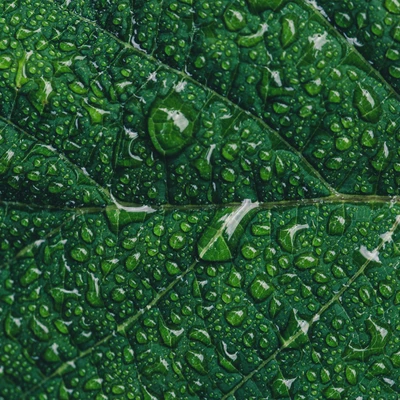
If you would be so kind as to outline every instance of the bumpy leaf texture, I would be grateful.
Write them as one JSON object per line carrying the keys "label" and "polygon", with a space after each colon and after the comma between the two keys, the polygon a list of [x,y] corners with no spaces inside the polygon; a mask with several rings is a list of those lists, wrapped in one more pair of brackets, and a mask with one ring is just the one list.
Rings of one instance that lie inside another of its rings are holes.
{"label": "bumpy leaf texture", "polygon": [[398,399],[400,391],[400,227],[400,157],[399,153],[400,5],[399,0],[293,0],[56,0],[0,0],[0,398],[5,399],[362,399]]}

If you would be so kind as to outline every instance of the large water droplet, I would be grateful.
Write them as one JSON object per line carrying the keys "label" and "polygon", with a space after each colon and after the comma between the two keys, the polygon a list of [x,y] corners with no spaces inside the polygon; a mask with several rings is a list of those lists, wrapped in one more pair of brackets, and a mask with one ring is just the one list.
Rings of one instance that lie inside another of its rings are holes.
{"label": "large water droplet", "polygon": [[294,42],[295,42],[298,36],[298,18],[297,16],[293,14],[288,14],[290,15],[285,15],[282,19],[282,28],[280,38],[281,43],[283,48],[285,48],[292,44]]}
{"label": "large water droplet", "polygon": [[236,327],[241,325],[246,317],[247,317],[247,312],[246,308],[242,307],[237,307],[230,310],[229,310],[225,313],[225,317],[227,321],[231,326]]}
{"label": "large water droplet", "polygon": [[264,274],[260,274],[255,278],[250,286],[249,291],[254,300],[258,302],[261,302],[267,299],[273,292],[275,288],[274,287],[269,281],[269,280],[268,276]]}
{"label": "large water droplet", "polygon": [[192,139],[194,127],[194,122],[198,113],[191,107],[189,103],[183,101],[180,96],[172,94],[166,98],[155,102],[150,112],[150,116],[148,120],[148,128],[150,137],[155,148],[160,154],[170,156],[178,153],[190,143]]}
{"label": "large water droplet", "polygon": [[236,8],[231,6],[229,6],[226,10],[223,16],[227,28],[231,31],[237,31],[243,28],[246,24],[246,19],[245,14],[240,11]]}
{"label": "large water droplet", "polygon": [[193,350],[194,351],[188,351],[185,356],[186,359],[189,365],[196,371],[202,375],[206,375],[207,373],[206,364],[206,360],[204,354],[201,353]]}
{"label": "large water droplet", "polygon": [[387,10],[391,13],[396,14],[400,14],[400,1],[398,0],[385,0],[384,5]]}
{"label": "large water droplet", "polygon": [[375,123],[379,121],[382,112],[380,102],[376,93],[373,88],[367,85],[358,85],[354,92],[353,102],[355,107],[359,110],[361,118],[368,122]]}

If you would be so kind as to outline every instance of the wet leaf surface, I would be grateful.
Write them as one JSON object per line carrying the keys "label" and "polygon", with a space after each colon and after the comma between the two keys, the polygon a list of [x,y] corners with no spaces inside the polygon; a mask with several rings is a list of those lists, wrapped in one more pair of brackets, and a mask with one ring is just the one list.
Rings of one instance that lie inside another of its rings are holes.
{"label": "wet leaf surface", "polygon": [[400,391],[400,272],[400,208],[397,197],[400,193],[398,59],[400,3],[396,0],[361,2],[261,0],[215,1],[28,1],[0,1],[0,397],[6,399],[297,399],[397,399]]}

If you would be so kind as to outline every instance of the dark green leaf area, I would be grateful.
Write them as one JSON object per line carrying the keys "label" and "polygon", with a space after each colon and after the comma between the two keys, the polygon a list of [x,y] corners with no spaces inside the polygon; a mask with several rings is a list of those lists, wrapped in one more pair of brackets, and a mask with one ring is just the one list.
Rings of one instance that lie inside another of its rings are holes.
{"label": "dark green leaf area", "polygon": [[[38,141],[61,153],[79,169],[78,174],[86,173],[98,184],[107,188],[118,200],[146,204],[158,204],[162,203],[191,204],[224,203],[246,199],[262,201],[319,197],[329,194],[329,189],[319,180],[318,175],[304,159],[261,121],[254,118],[239,107],[182,73],[160,64],[135,48],[123,43],[74,14],[63,11],[50,5],[37,14],[35,3],[28,2],[22,12],[8,10],[4,23],[9,20],[4,46],[3,84],[0,91],[1,101],[0,111],[3,119],[13,123],[16,130],[27,132]],[[31,33],[17,41],[10,41],[9,37],[18,36],[21,29]],[[52,30],[40,17],[42,12],[51,22]]]}
{"label": "dark green leaf area", "polygon": [[[387,398],[392,398],[398,381],[399,349],[396,328],[399,323],[397,310],[399,287],[395,271],[398,255],[398,207],[342,205],[303,206],[292,209],[267,210],[246,202],[238,207],[218,210],[188,211],[177,210],[137,211],[138,217],[127,220],[123,210],[110,206],[102,213],[88,211],[77,214],[61,212],[50,217],[43,211],[26,210],[2,211],[1,239],[2,275],[0,294],[2,307],[4,382],[0,387],[1,394],[7,398],[20,398],[25,391],[35,398],[44,390],[53,398],[66,391],[87,398],[117,395],[161,398],[169,393],[184,398],[228,398],[232,393],[237,398],[265,395],[278,398],[298,394],[309,398],[323,391],[329,399],[340,392],[348,398],[362,393],[383,378],[393,381],[393,385],[381,387]],[[207,260],[205,248],[217,246],[215,230],[231,252],[228,259]],[[340,237],[330,230],[331,219],[345,214],[346,224]],[[235,246],[229,247],[228,228],[239,230]],[[18,237],[27,237],[26,241],[9,240],[11,226],[18,227]],[[205,224],[214,228],[214,237],[201,227]],[[52,232],[42,239],[44,226]],[[15,381],[25,376],[15,391]],[[193,243],[202,243],[195,254]],[[223,231],[220,223],[229,220]]]}
{"label": "dark green leaf area", "polygon": [[[364,2],[339,2],[323,1],[314,3],[323,7],[321,16],[308,2],[298,1],[265,2],[262,6],[243,1],[226,4],[221,1],[203,7],[204,2],[187,2],[139,3],[133,12],[137,20],[143,21],[144,15],[152,15],[141,24],[133,38],[135,45],[171,67],[187,72],[195,79],[266,122],[298,150],[315,166],[332,186],[344,192],[392,194],[398,193],[398,184],[393,175],[398,161],[396,153],[391,153],[379,179],[375,174],[376,167],[371,161],[386,144],[388,149],[397,146],[398,114],[399,106],[397,95],[376,72],[395,71],[398,63],[396,34],[399,16],[393,12],[395,2],[371,1],[366,12]],[[372,130],[379,145],[371,149],[363,139],[363,134]],[[346,13],[338,10],[338,20],[343,25],[350,18],[352,32],[338,26],[333,14],[339,9],[348,9]],[[332,21],[346,36],[341,36],[325,18],[325,9]],[[397,79],[388,73],[384,77],[392,84]],[[153,29],[154,21],[159,21],[159,30]],[[359,38],[364,34],[369,36],[365,41]],[[69,8],[77,7],[70,2]],[[376,32],[383,30],[378,37]],[[355,49],[350,45],[355,42]]]}
{"label": "dark green leaf area", "polygon": [[398,93],[399,87],[400,70],[399,66],[400,52],[400,9],[398,0],[375,0],[368,2],[368,7],[365,7],[366,3],[360,0],[351,2],[350,1],[334,2],[323,0],[318,0],[317,3],[331,20],[335,27],[341,32],[347,36],[361,54],[366,57],[394,88]]}
{"label": "dark green leaf area", "polygon": [[0,398],[40,400],[105,399],[215,399],[221,400],[290,399],[397,400],[400,392],[399,282],[400,224],[399,192],[400,178],[398,71],[399,67],[399,0],[342,1],[270,0],[197,1],[189,0],[23,0],[4,0],[0,2]]}

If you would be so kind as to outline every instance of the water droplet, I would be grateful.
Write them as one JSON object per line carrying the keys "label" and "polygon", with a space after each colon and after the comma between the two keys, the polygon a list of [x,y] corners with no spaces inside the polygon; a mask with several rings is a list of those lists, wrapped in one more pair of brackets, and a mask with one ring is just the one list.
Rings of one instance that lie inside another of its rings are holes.
{"label": "water droplet", "polygon": [[289,46],[294,42],[297,40],[298,34],[298,18],[297,16],[292,14],[288,14],[283,17],[281,23],[282,21],[282,28],[280,38],[281,43],[283,48],[285,48]]}
{"label": "water droplet", "polygon": [[352,139],[348,137],[344,136],[341,136],[336,139],[335,144],[336,148],[340,151],[344,151],[349,149],[352,145]]}
{"label": "water droplet", "polygon": [[193,350],[192,351],[188,351],[185,356],[186,359],[189,365],[196,371],[202,375],[206,375],[207,374],[206,361],[204,354],[201,353]]}
{"label": "water droplet", "polygon": [[82,95],[87,93],[88,91],[88,90],[84,85],[83,83],[76,81],[75,81],[71,83],[70,82],[69,87],[74,93]]}
{"label": "water droplet", "polygon": [[225,317],[227,321],[231,326],[236,327],[240,326],[243,322],[247,316],[247,312],[246,308],[242,307],[237,307],[227,311],[225,314]]}
{"label": "water droplet", "polygon": [[196,340],[202,343],[207,346],[211,345],[211,339],[209,334],[207,331],[207,330],[200,328],[192,328],[189,334],[189,338],[193,340]]}
{"label": "water droplet", "polygon": [[86,298],[89,304],[94,307],[101,307],[104,305],[103,301],[101,297],[101,288],[99,282],[99,278],[96,278],[93,273],[89,273],[87,277],[88,281],[88,290],[86,294]]}
{"label": "water droplet", "polygon": [[309,342],[308,333],[309,323],[300,317],[297,310],[293,309],[290,314],[288,322],[286,327],[281,335],[281,340],[284,346],[289,349],[294,348],[296,349],[301,347],[305,344]]}
{"label": "water droplet", "polygon": [[344,207],[340,207],[335,210],[332,211],[328,222],[328,233],[331,235],[336,235],[341,236],[345,232],[346,228],[350,221],[347,218],[346,212]]}
{"label": "water droplet", "polygon": [[359,288],[359,295],[362,301],[367,305],[372,305],[373,294],[371,288],[368,286],[364,285]]}
{"label": "water droplet", "polygon": [[83,246],[77,246],[71,250],[71,257],[75,260],[82,263],[88,261],[90,258],[90,254],[87,248]]}
{"label": "water droplet", "polygon": [[129,271],[132,271],[139,265],[140,253],[138,252],[127,257],[126,261],[125,262],[126,269]]}
{"label": "water droplet", "polygon": [[240,288],[242,284],[243,277],[241,273],[236,270],[233,267],[229,274],[227,282],[230,286],[238,288]]}
{"label": "water droplet", "polygon": [[224,168],[221,173],[221,177],[222,177],[224,181],[232,183],[235,182],[236,178],[236,173],[234,169],[232,168]]}
{"label": "water droplet", "polygon": [[225,159],[229,161],[233,161],[236,159],[240,149],[238,144],[234,142],[228,142],[223,146],[222,151],[222,155]]}
{"label": "water droplet", "polygon": [[241,251],[241,252],[244,258],[248,260],[251,260],[257,257],[260,252],[259,250],[250,243],[246,243],[242,246]]}
{"label": "water droplet", "polygon": [[166,325],[161,317],[159,319],[159,330],[163,341],[166,346],[171,347],[176,347],[183,336],[184,330],[183,328],[179,329],[172,329],[166,326]]}
{"label": "water droplet", "polygon": [[391,359],[392,362],[395,367],[398,368],[400,367],[400,351],[397,351],[399,352],[393,354],[390,359]]}
{"label": "water droplet", "polygon": [[390,162],[390,152],[386,142],[381,147],[377,153],[370,162],[374,169],[380,172],[386,169],[388,166]]}
{"label": "water droplet", "polygon": [[6,69],[10,68],[12,64],[12,60],[11,56],[10,56],[6,54],[2,54],[1,56],[0,54],[0,69]]}
{"label": "water droplet", "polygon": [[341,101],[341,96],[339,91],[335,90],[330,90],[328,96],[329,102],[334,103],[340,103]]}
{"label": "water droplet", "polygon": [[38,319],[36,317],[32,317],[30,321],[29,326],[32,332],[38,340],[42,341],[46,341],[50,340],[51,337],[49,328]]}
{"label": "water droplet", "polygon": [[150,112],[150,116],[148,120],[148,129],[153,145],[160,154],[168,156],[177,154],[184,148],[189,145],[192,139],[194,128],[194,122],[198,113],[191,107],[189,103],[184,101],[177,95],[171,94],[167,98],[155,102]]}
{"label": "water droplet", "polygon": [[359,110],[361,118],[368,122],[375,123],[379,121],[382,112],[380,102],[376,93],[373,88],[367,85],[362,85],[358,84],[354,92],[353,102],[355,107]]}
{"label": "water droplet", "polygon": [[80,233],[83,240],[87,243],[92,243],[94,239],[94,235],[92,230],[88,228],[89,227],[85,224],[83,224],[81,228],[81,232]]}
{"label": "water droplet", "polygon": [[254,299],[255,301],[260,302],[264,301],[272,294],[275,289],[273,285],[269,282],[269,280],[268,276],[264,274],[260,274],[255,278],[250,286],[249,291],[251,295]]}
{"label": "water droplet", "polygon": [[295,247],[295,241],[297,233],[305,229],[309,228],[309,224],[297,224],[297,219],[292,219],[286,227],[279,229],[278,234],[278,241],[283,249],[289,252],[293,252]]}
{"label": "water droplet", "polygon": [[342,393],[344,390],[344,388],[338,387],[330,386],[323,390],[324,399],[325,398],[329,400],[340,400],[342,397]]}
{"label": "water droplet", "polygon": [[119,262],[117,258],[113,259],[109,259],[101,261],[101,269],[105,277],[107,275],[116,268],[119,264]]}
{"label": "water droplet", "polygon": [[336,12],[334,16],[335,24],[342,28],[347,28],[351,26],[352,24],[352,19],[350,15],[346,13],[342,12]]}
{"label": "water droplet", "polygon": [[252,232],[253,235],[257,236],[261,236],[270,235],[271,233],[271,226],[266,224],[253,224],[251,228]]}
{"label": "water droplet", "polygon": [[321,92],[322,88],[322,80],[319,78],[315,78],[317,79],[312,80],[304,85],[305,90],[312,96],[316,96]]}
{"label": "water droplet", "polygon": [[326,342],[328,346],[333,347],[337,347],[339,343],[337,338],[333,333],[329,333],[326,337]]}
{"label": "water droplet", "polygon": [[175,232],[171,237],[169,241],[170,246],[175,250],[181,250],[186,244],[186,236],[178,232]]}
{"label": "water droplet", "polygon": [[295,263],[296,267],[302,270],[313,268],[318,266],[318,259],[314,254],[310,252],[306,252],[297,256],[294,263]]}
{"label": "water droplet", "polygon": [[398,0],[385,0],[384,3],[384,7],[391,13],[396,14],[400,14],[400,1]]}
{"label": "water droplet", "polygon": [[394,293],[394,289],[391,283],[386,281],[383,281],[379,283],[379,292],[384,298],[389,299]]}
{"label": "water droplet", "polygon": [[71,51],[76,50],[76,45],[72,42],[60,42],[59,44],[60,50],[67,52]]}
{"label": "water droplet", "polygon": [[245,14],[244,14],[236,8],[232,6],[229,6],[226,10],[223,16],[224,17],[224,21],[229,31],[237,31],[243,28],[246,24],[246,19]]}
{"label": "water droplet", "polygon": [[377,361],[374,363],[372,365],[369,369],[369,372],[374,376],[386,375],[390,373],[391,369],[386,360],[384,358],[379,361]]}
{"label": "water droplet", "polygon": [[352,366],[347,366],[345,371],[346,379],[351,385],[356,385],[357,383],[357,370]]}
{"label": "water droplet", "polygon": [[364,131],[361,137],[361,144],[365,147],[371,148],[375,147],[378,141],[375,134],[373,130],[369,129],[368,129]]}
{"label": "water droplet", "polygon": [[237,41],[239,46],[247,48],[253,47],[259,43],[259,42],[263,41],[265,32],[269,29],[267,24],[261,24],[257,32],[253,34],[244,36],[239,36],[238,40]]}

